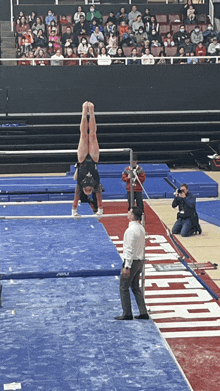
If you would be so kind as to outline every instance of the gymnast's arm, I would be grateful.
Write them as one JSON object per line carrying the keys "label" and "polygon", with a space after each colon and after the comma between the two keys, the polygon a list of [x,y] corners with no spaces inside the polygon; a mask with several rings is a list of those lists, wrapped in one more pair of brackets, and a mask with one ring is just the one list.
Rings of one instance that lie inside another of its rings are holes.
{"label": "gymnast's arm", "polygon": [[80,199],[80,187],[77,183],[77,185],[75,189],[75,194],[72,208],[75,213],[77,210],[78,202]]}
{"label": "gymnast's arm", "polygon": [[98,208],[98,212],[95,214],[98,216],[102,216],[103,214],[103,210],[102,195],[102,189],[101,184],[99,184],[96,191],[97,202]]}
{"label": "gymnast's arm", "polygon": [[73,178],[76,182],[78,178],[78,169],[77,167],[73,177]]}

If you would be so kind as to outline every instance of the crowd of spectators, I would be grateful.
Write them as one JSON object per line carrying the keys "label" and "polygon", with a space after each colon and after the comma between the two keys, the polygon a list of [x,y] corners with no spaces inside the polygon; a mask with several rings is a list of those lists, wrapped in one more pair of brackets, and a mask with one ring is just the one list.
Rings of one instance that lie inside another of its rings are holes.
{"label": "crowd of spectators", "polygon": [[[27,65],[38,66],[100,65],[137,64],[148,65],[169,63],[168,56],[176,57],[173,62],[177,64],[195,64],[199,62],[216,62],[216,58],[220,53],[220,33],[215,31],[207,16],[198,14],[192,0],[187,0],[178,18],[171,24],[167,23],[168,31],[164,32],[163,26],[157,21],[157,17],[148,8],[142,14],[134,4],[128,13],[123,5],[117,13],[112,12],[103,16],[92,4],[89,11],[85,13],[82,6],[78,6],[74,15],[55,15],[50,9],[46,16],[38,15],[34,12],[27,16],[21,11],[16,19],[15,28],[15,35],[18,59],[18,65],[23,66]],[[168,54],[168,48],[173,48],[172,54]],[[201,58],[205,56],[213,56],[211,59]]]}

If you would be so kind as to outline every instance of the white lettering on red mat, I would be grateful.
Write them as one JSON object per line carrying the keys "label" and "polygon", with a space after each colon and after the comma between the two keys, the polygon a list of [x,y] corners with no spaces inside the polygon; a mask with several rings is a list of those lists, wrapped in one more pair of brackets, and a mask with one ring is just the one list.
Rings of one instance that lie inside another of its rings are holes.
{"label": "white lettering on red mat", "polygon": [[[147,235],[146,258],[148,261],[145,268],[145,288],[146,286],[145,297],[147,306],[150,311],[151,318],[155,321],[162,334],[166,338],[184,338],[207,337],[220,336],[220,306],[215,302],[210,302],[212,297],[206,289],[187,271],[168,271],[160,272],[154,271],[151,261],[178,260],[178,255],[170,243],[168,243],[165,237],[161,235]],[[160,322],[163,318],[166,322]],[[190,320],[195,318],[195,322]],[[172,329],[172,331],[167,331],[167,329]],[[182,331],[178,331],[181,327]]]}

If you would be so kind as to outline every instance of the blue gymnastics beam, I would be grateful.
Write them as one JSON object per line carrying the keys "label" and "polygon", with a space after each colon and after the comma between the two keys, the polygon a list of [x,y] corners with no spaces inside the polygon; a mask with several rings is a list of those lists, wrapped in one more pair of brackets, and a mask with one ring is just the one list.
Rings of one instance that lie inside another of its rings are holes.
{"label": "blue gymnastics beam", "polygon": [[179,259],[181,262],[186,268],[199,282],[210,294],[214,299],[218,300],[219,298],[211,288],[203,281],[201,277],[196,274],[191,268],[185,260],[180,257],[179,258]]}
{"label": "blue gymnastics beam", "polygon": [[90,270],[68,271],[63,271],[55,272],[57,271],[47,272],[36,272],[18,273],[4,274],[0,274],[0,280],[8,280],[29,279],[36,279],[57,278],[70,278],[81,277],[85,278],[90,277],[111,276],[119,276],[121,271],[121,269],[109,269],[105,270]]}

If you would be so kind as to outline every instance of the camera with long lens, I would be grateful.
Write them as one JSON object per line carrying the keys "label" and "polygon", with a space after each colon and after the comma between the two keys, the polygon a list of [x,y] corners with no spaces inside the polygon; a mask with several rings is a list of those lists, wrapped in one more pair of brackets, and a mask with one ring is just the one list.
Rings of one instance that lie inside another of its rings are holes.
{"label": "camera with long lens", "polygon": [[178,191],[178,194],[180,194],[184,192],[180,189],[178,189],[177,193]]}

